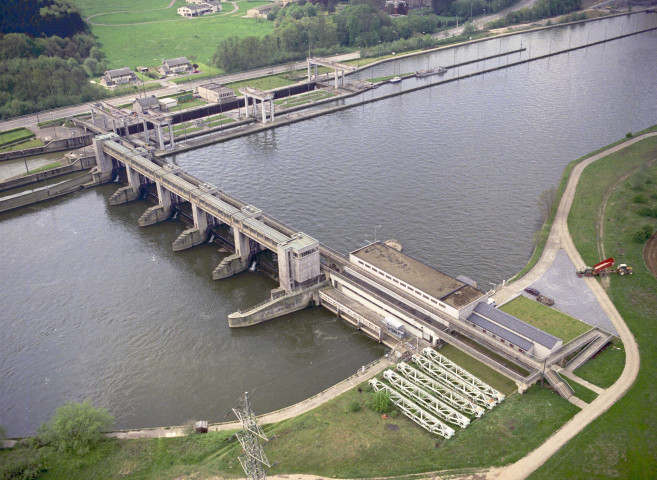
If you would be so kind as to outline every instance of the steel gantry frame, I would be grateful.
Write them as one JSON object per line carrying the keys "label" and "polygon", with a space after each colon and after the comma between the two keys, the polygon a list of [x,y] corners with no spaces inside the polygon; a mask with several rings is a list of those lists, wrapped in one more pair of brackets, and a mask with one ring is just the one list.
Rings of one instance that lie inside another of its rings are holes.
{"label": "steel gantry frame", "polygon": [[433,415],[427,412],[416,404],[403,396],[398,392],[375,378],[372,378],[369,383],[375,391],[385,390],[389,395],[392,402],[406,415],[412,420],[424,428],[432,433],[442,436],[447,439],[451,438],[455,432],[452,428],[442,422]]}
{"label": "steel gantry frame", "polygon": [[269,441],[258,423],[255,415],[251,409],[247,391],[243,397],[240,401],[240,406],[232,409],[242,424],[242,430],[235,435],[237,437],[245,453],[237,457],[249,480],[265,480],[267,475],[263,466],[272,467],[265,454],[260,440]]}
{"label": "steel gantry frame", "polygon": [[475,386],[485,394],[495,399],[499,403],[505,399],[505,395],[498,391],[458,365],[454,363],[431,348],[424,348],[422,354],[444,369],[456,375]]}
{"label": "steel gantry frame", "polygon": [[442,401],[424,390],[392,370],[386,370],[383,375],[384,377],[394,388],[414,401],[420,406],[425,408],[428,412],[433,414],[437,417],[450,423],[458,425],[462,428],[466,428],[470,423],[470,419]]}
{"label": "steel gantry frame", "polygon": [[403,362],[397,364],[397,370],[403,374],[408,380],[430,392],[438,396],[446,403],[466,414],[481,417],[485,412],[484,408],[474,403],[464,396],[420,371]]}
{"label": "steel gantry frame", "polygon": [[462,394],[474,402],[491,410],[496,404],[495,400],[489,397],[482,392],[478,388],[473,386],[459,377],[439,367],[429,359],[421,355],[415,354],[411,358],[423,371],[438,381],[443,383],[454,390]]}

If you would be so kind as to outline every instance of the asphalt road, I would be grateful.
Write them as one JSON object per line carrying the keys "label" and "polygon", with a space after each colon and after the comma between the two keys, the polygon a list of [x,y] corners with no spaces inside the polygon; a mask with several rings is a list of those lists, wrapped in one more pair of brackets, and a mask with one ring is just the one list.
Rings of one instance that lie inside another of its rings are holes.
{"label": "asphalt road", "polygon": [[[90,112],[90,107],[95,101],[37,113],[0,121],[0,131],[20,127],[28,127],[47,120],[67,117]],[[256,78],[272,74],[279,74],[294,70],[302,69],[307,67],[307,63],[304,61],[270,67],[261,68],[243,72],[213,76],[211,80],[223,84]],[[188,90],[209,82],[208,78],[193,80],[194,76],[190,75],[190,81],[178,85],[163,79],[162,81],[169,84],[157,90],[148,91],[148,95],[162,96],[175,93],[182,89]],[[125,96],[107,99],[111,104],[116,105],[128,103],[134,100],[137,94],[133,93]],[[360,51],[327,58],[334,61],[339,62],[360,58]]]}

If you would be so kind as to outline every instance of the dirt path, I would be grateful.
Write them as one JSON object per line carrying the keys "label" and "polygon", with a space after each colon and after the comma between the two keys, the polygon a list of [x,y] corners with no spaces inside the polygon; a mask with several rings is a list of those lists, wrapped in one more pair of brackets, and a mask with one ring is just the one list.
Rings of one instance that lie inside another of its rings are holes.
{"label": "dirt path", "polygon": [[652,235],[652,236],[645,245],[643,254],[644,260],[648,268],[653,275],[657,278],[657,232]]}

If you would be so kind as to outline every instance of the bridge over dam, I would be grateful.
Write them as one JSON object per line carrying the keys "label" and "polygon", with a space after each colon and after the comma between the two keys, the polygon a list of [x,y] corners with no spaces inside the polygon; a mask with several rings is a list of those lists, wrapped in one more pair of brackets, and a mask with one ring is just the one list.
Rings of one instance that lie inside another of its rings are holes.
{"label": "bridge over dam", "polygon": [[483,292],[473,281],[463,277],[454,278],[408,256],[385,243],[374,242],[345,256],[272,217],[261,210],[193,177],[178,167],[150,157],[144,148],[135,147],[112,132],[95,138],[94,147],[97,157],[96,174],[110,180],[120,172],[128,184],[119,188],[109,199],[111,206],[141,199],[144,191],[149,188],[158,203],[147,209],[137,222],[144,227],[168,220],[182,205],[190,211],[190,226],[172,244],[174,251],[190,248],[209,241],[212,230],[221,225],[232,234],[234,252],[223,259],[213,272],[213,278],[219,280],[240,273],[249,267],[253,256],[264,250],[270,250],[277,264],[276,273],[279,285],[263,303],[229,314],[229,326],[236,328],[254,325],[315,305],[323,306],[378,341],[391,347],[396,355],[409,355],[420,348],[448,343],[476,358],[516,382],[521,392],[544,375],[545,368],[588,346],[586,339],[578,339],[578,345],[563,345],[561,340],[537,329],[488,305],[488,299],[494,292]]}

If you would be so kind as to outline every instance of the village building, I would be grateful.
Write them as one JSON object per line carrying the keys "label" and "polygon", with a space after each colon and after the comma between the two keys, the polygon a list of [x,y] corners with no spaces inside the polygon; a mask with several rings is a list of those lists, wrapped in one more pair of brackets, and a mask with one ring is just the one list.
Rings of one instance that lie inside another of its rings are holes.
{"label": "village building", "polygon": [[192,64],[188,61],[186,57],[180,57],[173,59],[165,60],[158,68],[158,72],[162,75],[170,75],[192,71],[193,69]]}
{"label": "village building", "polygon": [[129,67],[105,71],[103,76],[101,77],[100,82],[103,86],[108,87],[129,83],[137,80],[136,75]]}
{"label": "village building", "polygon": [[159,99],[159,105],[161,110],[164,111],[170,111],[170,110],[178,105],[178,103],[177,99],[169,97]]}
{"label": "village building", "polygon": [[268,13],[278,4],[276,3],[270,3],[258,7],[252,8],[247,10],[247,17],[254,18],[266,18]]}
{"label": "village building", "polygon": [[200,97],[205,99],[210,102],[221,103],[234,99],[236,96],[233,89],[221,85],[216,83],[207,83],[198,87],[198,93]]}
{"label": "village building", "polygon": [[135,99],[132,106],[132,111],[139,113],[146,113],[152,110],[159,110],[160,104],[157,98],[153,95],[147,97]]}
{"label": "village building", "polygon": [[177,9],[178,14],[184,17],[196,17],[218,12],[221,12],[222,8],[221,3],[213,0],[207,0],[205,1],[198,1],[190,2],[186,5]]}

